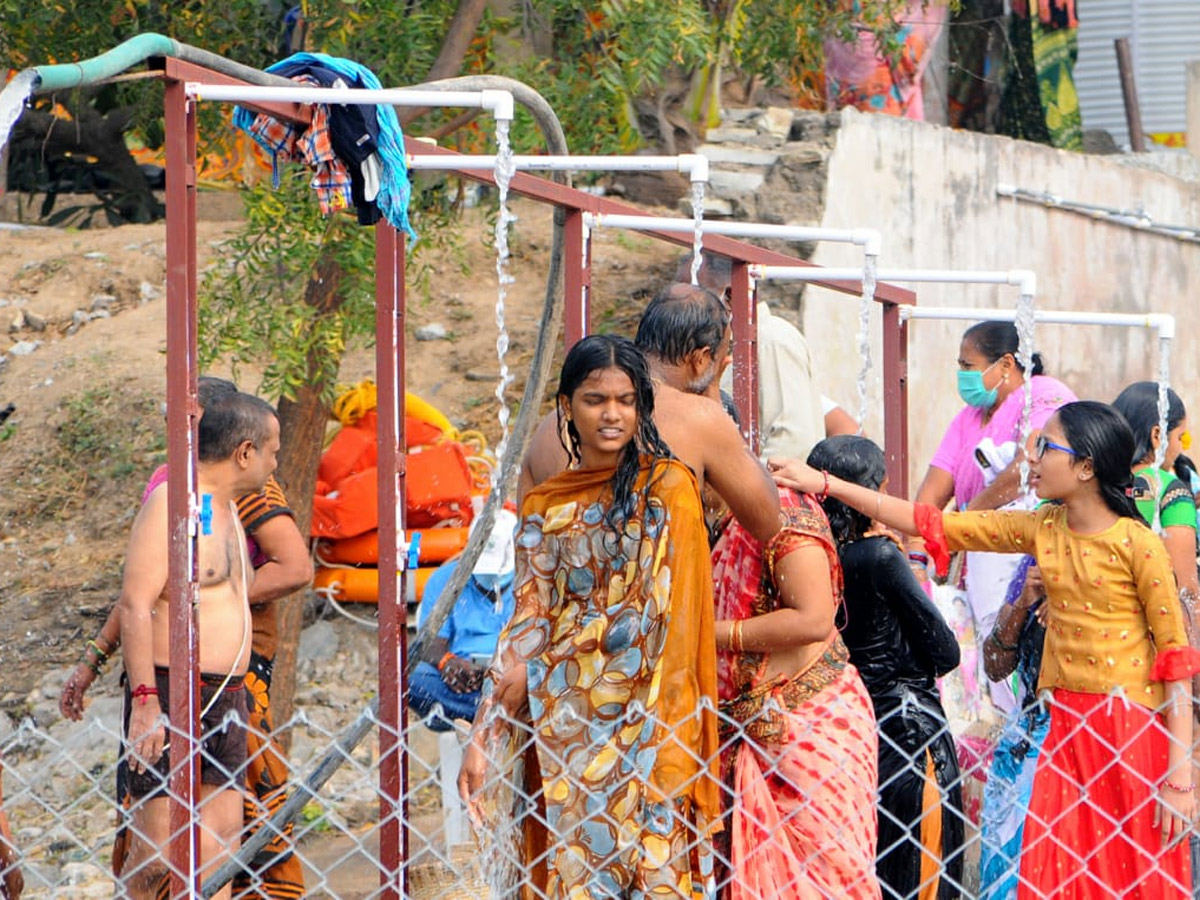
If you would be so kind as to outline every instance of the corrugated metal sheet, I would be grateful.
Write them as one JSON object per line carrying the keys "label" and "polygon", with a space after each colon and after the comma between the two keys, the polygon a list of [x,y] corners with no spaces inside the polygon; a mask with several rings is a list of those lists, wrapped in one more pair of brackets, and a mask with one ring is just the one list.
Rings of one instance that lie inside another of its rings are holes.
{"label": "corrugated metal sheet", "polygon": [[1130,38],[1143,128],[1147,132],[1182,132],[1186,126],[1185,63],[1200,56],[1200,0],[1078,0],[1079,32],[1079,58],[1075,73],[1085,129],[1100,128],[1111,132],[1119,145],[1128,146],[1129,140],[1113,42],[1118,36]]}

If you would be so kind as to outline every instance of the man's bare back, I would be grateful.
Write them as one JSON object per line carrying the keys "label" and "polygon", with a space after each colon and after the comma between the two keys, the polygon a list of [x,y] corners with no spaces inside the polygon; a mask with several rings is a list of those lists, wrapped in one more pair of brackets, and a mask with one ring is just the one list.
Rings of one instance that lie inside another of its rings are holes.
{"label": "man's bare back", "polygon": [[[710,484],[728,505],[732,513],[760,540],[767,541],[779,529],[779,509],[778,492],[766,470],[750,451],[733,421],[715,400],[684,392],[656,380],[654,420],[660,434],[677,458],[692,469],[702,489],[706,483]],[[557,415],[553,412],[544,417],[533,437],[523,463],[518,488],[518,499],[522,499],[526,491],[567,468],[570,461],[559,437]]]}

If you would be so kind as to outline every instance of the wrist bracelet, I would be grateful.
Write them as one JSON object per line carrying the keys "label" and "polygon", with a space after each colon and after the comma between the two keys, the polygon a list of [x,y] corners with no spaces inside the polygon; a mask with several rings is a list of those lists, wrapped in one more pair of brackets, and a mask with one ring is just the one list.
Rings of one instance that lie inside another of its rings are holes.
{"label": "wrist bracelet", "polygon": [[102,667],[85,656],[83,663],[90,669],[94,676],[98,677],[102,675]]}
{"label": "wrist bracelet", "polygon": [[908,561],[920,564],[922,566],[927,568],[929,563],[929,558],[927,554],[919,552],[912,551],[907,554]]}
{"label": "wrist bracelet", "polygon": [[989,638],[1000,650],[1007,652],[1016,652],[1019,648],[1019,644],[1007,644],[1001,640],[996,631],[994,630],[989,633]]}
{"label": "wrist bracelet", "polygon": [[443,671],[445,667],[451,659],[455,658],[455,654],[449,651],[448,650],[437,664],[438,671]]}
{"label": "wrist bracelet", "polygon": [[824,481],[822,490],[816,497],[817,502],[823,502],[829,497],[830,481],[830,477],[828,471],[822,469],[822,473]]}
{"label": "wrist bracelet", "polygon": [[735,653],[740,654],[744,652],[742,630],[743,620],[735,620],[731,627],[729,642],[731,651]]}
{"label": "wrist bracelet", "polygon": [[152,696],[157,697],[158,693],[157,688],[147,684],[140,684],[131,691],[131,697],[138,699],[142,705],[145,705],[147,698]]}
{"label": "wrist bracelet", "polygon": [[90,640],[86,642],[86,649],[94,651],[97,657],[98,663],[102,665],[108,661],[109,657],[109,653],[103,651],[95,640]]}
{"label": "wrist bracelet", "polygon": [[1163,787],[1181,793],[1192,793],[1195,789],[1195,784],[1188,784],[1185,786],[1175,784],[1168,780],[1164,780],[1161,785]]}

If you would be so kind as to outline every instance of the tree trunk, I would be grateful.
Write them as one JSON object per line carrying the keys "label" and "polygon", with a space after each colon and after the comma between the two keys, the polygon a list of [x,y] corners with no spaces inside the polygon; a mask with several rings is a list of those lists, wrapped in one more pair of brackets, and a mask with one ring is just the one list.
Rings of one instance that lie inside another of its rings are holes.
{"label": "tree trunk", "polygon": [[[477,30],[486,6],[486,0],[461,0],[449,26],[439,53],[425,79],[430,82],[460,75],[463,61]],[[398,108],[397,114],[402,126],[406,127],[413,121],[428,112],[431,108]]]}
{"label": "tree trunk", "polygon": [[[294,398],[282,398],[278,405],[281,434],[281,445],[276,476],[290,502],[302,534],[308,536],[317,474],[330,407],[322,398],[327,386],[320,379],[317,360],[310,357],[306,383],[295,391]],[[296,684],[296,654],[303,621],[304,599],[307,593],[305,588],[283,599],[276,605],[277,625],[277,643],[271,691],[271,704],[278,737],[286,749],[290,746],[291,731],[285,727],[292,717]],[[323,312],[333,311],[344,301],[340,291],[344,273],[331,254],[325,251],[319,259],[306,287],[305,302]]]}

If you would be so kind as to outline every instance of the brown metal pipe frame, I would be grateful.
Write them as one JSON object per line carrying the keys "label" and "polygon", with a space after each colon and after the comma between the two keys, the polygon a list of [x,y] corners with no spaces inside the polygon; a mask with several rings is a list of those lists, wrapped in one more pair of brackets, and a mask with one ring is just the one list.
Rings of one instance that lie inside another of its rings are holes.
{"label": "brown metal pipe frame", "polygon": [[404,682],[406,647],[406,565],[398,555],[404,532],[406,461],[404,423],[405,248],[403,236],[384,219],[376,227],[376,343],[379,547],[378,621],[379,697],[381,898],[395,900],[405,896],[403,861],[408,858],[405,789],[407,778],[407,755],[403,747],[406,730],[406,686]]}
{"label": "brown metal pipe frame", "polygon": [[[192,735],[190,746],[176,740],[171,744],[172,779],[172,896],[181,897],[193,889],[198,862],[198,824],[191,818],[198,787],[198,757],[191,752],[198,737],[198,657],[193,607],[196,585],[191,502],[195,492],[196,375],[195,114],[184,93],[183,81],[236,84],[240,81],[179,59],[161,61],[166,87],[167,155],[168,445],[168,505],[171,534],[168,587],[171,613],[172,726],[176,734]],[[403,815],[407,760],[404,749],[405,573],[395,555],[403,527],[405,468],[402,404],[404,393],[404,243],[393,227],[381,224],[376,233],[379,509],[396,509],[396,517],[380,516],[380,572],[398,572],[395,578],[379,578],[381,856],[383,897],[405,896],[402,873],[409,846]],[[589,331],[590,252],[584,249],[582,212],[641,215],[639,208],[581,192],[547,179],[516,172],[509,187],[512,193],[565,208],[567,215],[566,317],[565,334],[568,347]],[[743,429],[757,452],[756,318],[747,265],[811,265],[803,260],[720,235],[704,235],[704,250],[732,258],[735,399],[745,418]],[[906,495],[907,400],[906,327],[898,318],[898,305],[915,303],[914,293],[894,285],[880,284],[875,298],[884,304],[885,439],[894,494]],[[302,104],[263,103],[251,107],[294,123],[310,121],[310,110]],[[656,230],[645,233],[660,240],[690,248],[691,235]],[[409,139],[406,150],[414,154],[456,155],[452,152]],[[491,172],[450,169],[456,176],[494,185]],[[837,292],[859,294],[857,284],[814,282]]]}
{"label": "brown metal pipe frame", "polygon": [[168,547],[169,683],[170,743],[169,756],[172,773],[169,796],[171,897],[190,897],[198,885],[200,834],[196,801],[199,795],[199,732],[198,634],[193,610],[198,596],[196,546],[196,439],[199,416],[197,401],[197,342],[195,197],[196,185],[196,120],[194,104],[187,100],[182,82],[170,81],[165,85],[167,254],[167,397],[168,521],[170,526]]}

